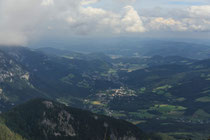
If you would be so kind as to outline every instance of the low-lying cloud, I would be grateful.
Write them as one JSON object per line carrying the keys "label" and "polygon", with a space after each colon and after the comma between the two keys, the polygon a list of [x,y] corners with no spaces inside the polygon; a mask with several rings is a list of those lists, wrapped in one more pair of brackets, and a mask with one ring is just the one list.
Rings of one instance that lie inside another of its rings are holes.
{"label": "low-lying cloud", "polygon": [[90,33],[100,33],[100,34],[104,32],[111,33],[136,32],[144,32],[145,30],[142,22],[139,15],[132,6],[123,7],[119,13],[105,10],[101,8],[94,8],[89,5],[99,2],[99,0],[83,0],[79,1],[71,0],[0,0],[0,20],[0,45],[26,45],[28,40],[39,35],[44,31],[57,29],[64,28],[68,30],[71,34],[75,34],[86,35]]}

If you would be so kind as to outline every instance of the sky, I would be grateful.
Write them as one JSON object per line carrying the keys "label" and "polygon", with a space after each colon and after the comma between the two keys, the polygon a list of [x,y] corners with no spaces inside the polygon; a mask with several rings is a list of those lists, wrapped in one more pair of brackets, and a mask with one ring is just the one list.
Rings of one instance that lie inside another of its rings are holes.
{"label": "sky", "polygon": [[0,0],[0,45],[5,45],[26,46],[31,42],[53,38],[53,39],[60,38],[70,39],[76,37],[88,37],[88,38],[120,36],[136,37],[165,38],[170,37],[174,38],[181,37],[210,39],[210,0]]}

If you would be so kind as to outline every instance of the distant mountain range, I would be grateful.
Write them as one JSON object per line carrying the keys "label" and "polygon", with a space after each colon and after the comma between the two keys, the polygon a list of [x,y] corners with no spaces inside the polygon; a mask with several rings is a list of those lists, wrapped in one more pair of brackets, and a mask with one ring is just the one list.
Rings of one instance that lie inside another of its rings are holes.
{"label": "distant mountain range", "polygon": [[[205,59],[210,57],[210,48],[208,44],[209,43],[203,44],[199,42],[194,43],[175,41],[153,40],[146,39],[148,40],[141,40],[137,38],[130,39],[125,38],[117,39],[101,39],[92,41],[90,40],[83,40],[79,43],[69,42],[69,44],[62,43],[57,45],[54,41],[53,43],[48,42],[48,44],[43,44],[39,46],[44,46],[47,48],[58,48],[64,50],[77,52],[88,53],[104,52],[107,55],[111,55],[127,57],[136,56],[145,57],[158,55],[163,56],[180,56],[188,58],[197,59]],[[62,52],[58,50],[57,54]],[[192,41],[190,42],[194,42],[196,41]],[[49,53],[49,49],[47,52]],[[43,47],[42,50],[44,50]],[[52,49],[51,52],[52,54]],[[65,52],[63,51],[64,54]]]}

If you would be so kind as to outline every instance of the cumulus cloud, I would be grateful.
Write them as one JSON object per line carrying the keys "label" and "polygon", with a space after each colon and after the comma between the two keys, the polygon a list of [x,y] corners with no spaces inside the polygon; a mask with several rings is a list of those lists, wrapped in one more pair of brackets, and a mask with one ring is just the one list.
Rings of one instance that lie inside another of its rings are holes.
{"label": "cumulus cloud", "polygon": [[143,25],[142,21],[138,13],[134,9],[132,6],[127,6],[125,7],[126,13],[123,19],[122,20],[123,23],[125,27],[125,31],[130,32],[144,32],[145,30],[144,26]]}
{"label": "cumulus cloud", "polygon": [[200,6],[191,6],[191,7],[187,9],[191,17],[207,18],[210,18],[210,5],[204,5]]}
{"label": "cumulus cloud", "polygon": [[34,0],[30,1],[26,0],[1,0],[0,3],[0,30],[1,30],[0,35],[0,44],[3,45],[25,45],[27,42],[27,37],[31,35],[36,32],[37,25],[42,24],[41,20],[42,21],[46,19],[48,14],[47,10],[41,8],[41,4],[43,4],[41,0]]}
{"label": "cumulus cloud", "polygon": [[24,46],[25,44],[26,46],[27,39],[26,35],[21,33],[22,32],[10,31],[2,31],[1,29],[0,38],[0,45],[11,45],[13,46],[20,45],[20,44]]}
{"label": "cumulus cloud", "polygon": [[142,19],[144,24],[147,31],[159,31],[186,32],[209,32],[210,30],[210,5],[203,5],[199,6],[191,6],[183,8],[177,9],[170,9],[170,10],[162,8],[163,9],[153,9],[149,11],[146,12],[150,13],[148,17],[143,11]]}
{"label": "cumulus cloud", "polygon": [[53,5],[54,3],[54,1],[52,0],[43,0],[41,4],[41,5],[46,6]]}
{"label": "cumulus cloud", "polygon": [[82,0],[81,3],[83,5],[87,5],[96,3],[100,0]]}
{"label": "cumulus cloud", "polygon": [[106,32],[115,33],[134,32],[143,32],[146,30],[145,29],[142,22],[140,17],[135,9],[131,6],[127,6],[125,7],[124,7],[121,13],[123,13],[124,14],[120,14],[98,8],[88,7],[87,8],[81,7],[78,12],[80,12],[77,14],[81,16],[69,17],[68,16],[67,20],[70,26],[74,31],[78,33],[91,32]]}
{"label": "cumulus cloud", "polygon": [[136,0],[114,0],[121,3],[132,3],[136,2]]}
{"label": "cumulus cloud", "polygon": [[0,45],[26,45],[28,40],[32,38],[37,35],[39,35],[46,31],[51,30],[59,30],[59,28],[65,28],[71,34],[79,34],[86,35],[92,33],[112,33],[135,32],[144,32],[145,30],[143,24],[139,15],[137,11],[131,6],[122,7],[121,11],[117,12],[106,10],[102,8],[95,8],[90,5],[101,1],[99,0],[77,0],[79,1],[71,0],[8,0],[0,0],[0,19],[1,17],[0,26]]}
{"label": "cumulus cloud", "polygon": [[[104,34],[116,34],[139,33],[157,31],[189,32],[196,31],[210,31],[210,5],[194,6],[190,6],[180,9],[170,10],[162,8],[162,12],[158,12],[161,10],[151,10],[151,12],[142,12],[136,10],[136,6],[131,5],[138,1],[134,0],[115,0],[115,2],[125,3],[123,5],[119,4],[121,6],[119,10],[115,10],[114,7],[110,8],[100,7],[101,6],[94,7],[94,5],[103,1],[104,0],[29,0],[0,0],[0,45],[27,45],[27,41],[51,31],[65,31],[72,35],[79,34],[79,35]],[[168,13],[166,14],[161,14],[162,13]]]}
{"label": "cumulus cloud", "polygon": [[63,19],[68,15],[68,11],[74,12],[80,5],[80,1],[70,0],[0,0],[0,31],[1,29],[0,36],[0,45],[26,45],[29,40],[37,37],[44,33],[47,30],[51,30],[54,28],[50,25],[52,24],[55,26],[61,26],[61,23],[67,22]]}
{"label": "cumulus cloud", "polygon": [[155,18],[146,19],[149,20],[147,26],[148,29],[150,29],[150,31],[161,31],[159,30],[164,31],[186,31],[187,29],[186,25],[184,25],[186,24],[182,22],[174,19],[172,18],[168,18],[159,17]]}

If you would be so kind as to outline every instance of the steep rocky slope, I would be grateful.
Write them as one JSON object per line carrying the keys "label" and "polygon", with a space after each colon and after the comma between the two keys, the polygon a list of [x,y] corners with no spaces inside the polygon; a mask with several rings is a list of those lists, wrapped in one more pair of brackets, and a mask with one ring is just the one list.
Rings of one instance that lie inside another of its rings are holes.
{"label": "steep rocky slope", "polygon": [[91,140],[143,140],[148,138],[140,129],[133,125],[125,121],[115,119],[101,115],[94,114],[87,111],[82,110],[69,107],[49,100],[41,99],[36,99],[31,101],[17,107],[7,113],[2,115],[2,117],[5,121],[5,123],[12,131],[17,133],[29,140]]}

